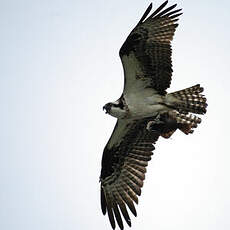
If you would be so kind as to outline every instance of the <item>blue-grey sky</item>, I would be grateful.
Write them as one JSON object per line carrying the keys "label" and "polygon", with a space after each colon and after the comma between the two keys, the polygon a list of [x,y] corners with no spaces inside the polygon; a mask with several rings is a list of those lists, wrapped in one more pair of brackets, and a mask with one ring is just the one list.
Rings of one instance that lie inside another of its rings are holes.
{"label": "blue-grey sky", "polygon": [[[0,230],[43,230],[110,229],[109,220],[101,214],[99,198],[99,186],[100,164],[103,149],[110,136],[116,119],[103,114],[102,107],[105,103],[116,100],[121,94],[123,87],[123,71],[117,52],[131,30],[140,18],[150,2],[146,0],[89,1],[69,0],[64,1],[42,0],[0,1],[0,23],[1,27],[0,58],[0,185]],[[178,132],[169,140],[161,139],[157,142],[154,156],[148,167],[146,178],[139,204],[137,208],[138,218],[132,217],[133,230],[141,229],[174,230],[224,230],[230,229],[230,188],[229,109],[229,86],[230,34],[229,30],[230,18],[230,2],[226,0],[220,1],[214,0],[174,1],[170,4],[178,3],[178,8],[184,8],[173,43],[173,78],[170,91],[178,90],[199,83],[205,88],[205,93],[208,99],[208,111],[202,122],[192,135],[186,136]],[[164,1],[156,0],[152,2],[154,9]]]}

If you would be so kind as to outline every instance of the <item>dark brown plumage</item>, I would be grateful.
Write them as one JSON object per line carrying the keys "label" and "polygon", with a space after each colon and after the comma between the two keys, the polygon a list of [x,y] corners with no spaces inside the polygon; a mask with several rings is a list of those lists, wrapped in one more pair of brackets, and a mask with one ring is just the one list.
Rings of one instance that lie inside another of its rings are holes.
{"label": "dark brown plumage", "polygon": [[[203,89],[198,85],[182,90],[173,93],[167,94],[166,89],[170,86],[172,74],[171,47],[171,42],[177,26],[178,16],[182,14],[180,9],[175,10],[176,4],[166,8],[168,1],[166,1],[148,17],[153,5],[151,3],[147,9],[135,28],[131,32],[122,46],[119,53],[122,62],[125,75],[125,82],[122,96],[114,103],[108,103],[103,107],[108,114],[114,108],[114,116],[118,118],[115,128],[103,152],[101,173],[100,177],[101,187],[101,208],[104,216],[107,212],[112,228],[115,229],[117,223],[120,229],[124,229],[123,218],[130,227],[131,221],[127,207],[135,217],[137,214],[134,203],[138,204],[138,198],[141,194],[141,189],[145,178],[146,168],[152,156],[153,146],[160,136],[168,138],[178,129],[187,134],[192,133],[194,128],[201,122],[201,119],[189,113],[205,114],[207,105],[205,97],[201,94]],[[155,116],[150,112],[151,117],[147,116],[134,116],[141,110],[143,110],[150,105],[156,104]],[[147,96],[142,98],[140,92],[149,95],[149,88],[155,97]],[[131,113],[128,106],[133,110],[134,117],[130,120]],[[144,99],[138,101],[138,109],[133,109],[136,105],[139,98]],[[153,100],[148,104],[143,102],[150,101],[149,97]],[[156,109],[162,106],[162,110]],[[126,104],[126,98],[129,103],[131,104]]]}
{"label": "dark brown plumage", "polygon": [[[123,226],[120,210],[127,224],[131,227],[131,221],[126,206],[130,209],[134,216],[136,216],[136,210],[133,202],[138,203],[138,198],[141,194],[141,189],[145,177],[146,167],[151,157],[154,147],[152,144],[156,142],[158,138],[162,133],[158,131],[148,131],[146,127],[149,120],[132,123],[127,134],[118,146],[110,149],[106,146],[103,153],[101,174],[100,178],[101,182],[101,206],[103,214],[108,213],[109,218],[112,228],[115,229],[115,218],[121,230]],[[171,50],[170,41],[172,40],[177,24],[176,25],[177,18],[181,13],[177,14],[180,10],[170,11],[176,7],[176,4],[162,11],[161,10],[167,5],[167,0],[153,13],[147,18],[153,4],[151,3],[135,28],[130,34],[121,48],[119,53],[122,61],[124,55],[128,56],[132,50],[143,67],[144,76],[140,78],[151,78],[149,87],[156,89],[160,94],[165,95],[165,90],[170,86],[172,72],[171,55]],[[118,129],[119,121],[118,121],[114,130]]]}
{"label": "dark brown plumage", "polygon": [[198,114],[205,114],[207,105],[205,96],[201,94],[203,92],[203,88],[198,84],[197,85],[181,90],[171,93],[174,97],[180,100],[180,102],[178,105],[178,109],[182,112],[186,113],[188,112],[192,112]]}

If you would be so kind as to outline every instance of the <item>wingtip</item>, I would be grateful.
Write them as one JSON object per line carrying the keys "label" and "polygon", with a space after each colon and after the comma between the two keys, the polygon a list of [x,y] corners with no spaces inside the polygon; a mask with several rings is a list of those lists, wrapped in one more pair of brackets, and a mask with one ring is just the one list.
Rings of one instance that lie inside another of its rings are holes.
{"label": "wingtip", "polygon": [[102,210],[103,215],[106,215],[106,211],[107,210],[103,211],[105,210]]}
{"label": "wingtip", "polygon": [[127,223],[130,228],[132,226],[130,218],[126,223]]}
{"label": "wingtip", "polygon": [[153,5],[152,2],[151,2],[146,10],[147,13],[148,11],[148,15],[149,13],[152,9]]}
{"label": "wingtip", "polygon": [[103,189],[101,186],[101,208],[103,215],[106,215],[106,211],[107,207],[106,209],[107,204],[106,206],[106,201]]}
{"label": "wingtip", "polygon": [[141,18],[137,25],[141,24],[143,22],[150,12],[152,8],[152,3],[150,3],[150,4]]}
{"label": "wingtip", "polygon": [[174,19],[179,17],[179,16],[183,14],[182,11],[181,13],[175,14],[171,16],[170,15],[170,19]]}

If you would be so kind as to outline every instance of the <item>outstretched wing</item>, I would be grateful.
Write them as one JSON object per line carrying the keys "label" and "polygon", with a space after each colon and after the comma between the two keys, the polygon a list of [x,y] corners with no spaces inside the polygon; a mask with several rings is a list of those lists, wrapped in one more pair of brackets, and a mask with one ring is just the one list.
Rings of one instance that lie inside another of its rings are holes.
{"label": "outstretched wing", "polygon": [[132,31],[122,46],[119,53],[120,55],[124,70],[125,77],[124,94],[129,94],[144,88],[153,88],[160,94],[164,95],[166,92],[165,90],[170,86],[172,73],[171,48],[171,42],[177,26],[178,16],[183,13],[179,13],[181,9],[173,10],[176,6],[176,4],[164,9],[168,2],[166,1],[148,17],[147,17],[152,8],[152,2],[148,7],[138,24]]}
{"label": "outstretched wing", "polygon": [[160,133],[156,131],[147,131],[147,124],[151,121],[147,119],[140,121],[132,121],[118,120],[111,137],[105,148],[103,153],[101,174],[100,178],[101,184],[101,206],[103,214],[107,212],[112,228],[115,229],[115,218],[121,230],[123,227],[123,223],[121,213],[129,226],[131,226],[131,221],[127,210],[127,206],[136,217],[136,210],[133,202],[138,203],[138,198],[141,194],[141,188],[143,185],[143,181],[145,177],[146,169],[149,160],[151,160],[152,150],[154,150],[153,142],[154,144],[159,137]]}

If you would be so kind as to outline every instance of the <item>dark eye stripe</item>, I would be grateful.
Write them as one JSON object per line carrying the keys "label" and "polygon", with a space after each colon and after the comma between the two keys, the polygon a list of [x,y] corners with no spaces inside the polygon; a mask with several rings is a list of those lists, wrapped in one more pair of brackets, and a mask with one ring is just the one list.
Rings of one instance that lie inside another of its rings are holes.
{"label": "dark eye stripe", "polygon": [[118,107],[122,109],[124,108],[124,105],[120,100],[119,104],[113,104],[114,107]]}

